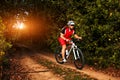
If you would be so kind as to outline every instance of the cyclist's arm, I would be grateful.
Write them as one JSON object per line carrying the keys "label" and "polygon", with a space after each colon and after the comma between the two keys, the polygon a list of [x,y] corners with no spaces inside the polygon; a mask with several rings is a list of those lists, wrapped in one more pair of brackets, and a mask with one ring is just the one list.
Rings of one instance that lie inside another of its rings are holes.
{"label": "cyclist's arm", "polygon": [[67,39],[65,38],[63,33],[60,33],[60,37],[65,40]]}
{"label": "cyclist's arm", "polygon": [[82,37],[81,37],[76,34],[74,34],[74,37],[78,39],[82,39]]}
{"label": "cyclist's arm", "polygon": [[64,36],[66,27],[63,27],[60,34],[60,37],[65,40],[68,41]]}

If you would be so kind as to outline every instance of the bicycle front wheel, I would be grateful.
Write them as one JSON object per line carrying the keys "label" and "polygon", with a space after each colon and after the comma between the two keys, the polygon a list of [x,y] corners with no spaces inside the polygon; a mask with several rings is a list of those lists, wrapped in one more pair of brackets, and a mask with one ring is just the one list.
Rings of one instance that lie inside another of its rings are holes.
{"label": "bicycle front wheel", "polygon": [[61,48],[60,46],[56,48],[55,54],[55,58],[58,63],[63,64],[64,63],[62,59]]}
{"label": "bicycle front wheel", "polygon": [[74,60],[74,64],[76,68],[81,69],[84,67],[84,57],[82,52],[78,47],[76,50],[75,48],[76,59]]}

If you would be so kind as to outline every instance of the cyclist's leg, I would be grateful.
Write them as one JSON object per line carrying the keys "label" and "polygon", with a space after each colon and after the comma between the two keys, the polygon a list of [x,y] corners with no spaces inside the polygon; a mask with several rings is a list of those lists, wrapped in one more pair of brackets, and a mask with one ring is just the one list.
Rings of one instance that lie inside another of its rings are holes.
{"label": "cyclist's leg", "polygon": [[[61,52],[63,60],[65,60],[65,56],[66,45],[66,41],[64,39],[60,38],[58,39],[60,44],[61,44],[62,47]],[[63,61],[65,62],[67,61]]]}
{"label": "cyclist's leg", "polygon": [[62,45],[62,50],[61,50],[63,61],[65,59],[65,55],[66,45],[67,44]]}

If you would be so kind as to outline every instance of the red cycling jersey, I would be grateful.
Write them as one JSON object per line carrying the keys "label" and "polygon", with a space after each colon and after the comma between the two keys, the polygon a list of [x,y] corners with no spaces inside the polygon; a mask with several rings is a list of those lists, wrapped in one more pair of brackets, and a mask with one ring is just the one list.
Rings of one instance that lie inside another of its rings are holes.
{"label": "red cycling jersey", "polygon": [[[75,35],[75,29],[71,29],[68,27],[64,27],[61,32],[62,33],[63,33],[65,38],[71,40],[71,37],[74,33]],[[62,45],[66,45],[67,43],[63,38],[59,37],[58,39],[60,44]]]}

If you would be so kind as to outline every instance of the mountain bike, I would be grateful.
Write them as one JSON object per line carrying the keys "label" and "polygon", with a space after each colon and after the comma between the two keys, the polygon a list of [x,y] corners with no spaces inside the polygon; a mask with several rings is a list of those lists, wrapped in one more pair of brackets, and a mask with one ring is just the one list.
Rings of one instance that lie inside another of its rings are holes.
{"label": "mountain bike", "polygon": [[[68,60],[71,53],[73,53],[74,60],[74,64],[77,69],[82,69],[84,66],[84,57],[82,52],[80,48],[78,48],[78,46],[74,43],[79,40],[71,40],[70,43],[72,44],[67,45],[66,51],[65,54],[65,58]],[[58,63],[63,64],[64,63],[62,57],[61,50],[61,46],[60,46],[56,48],[55,54],[55,58]]]}

